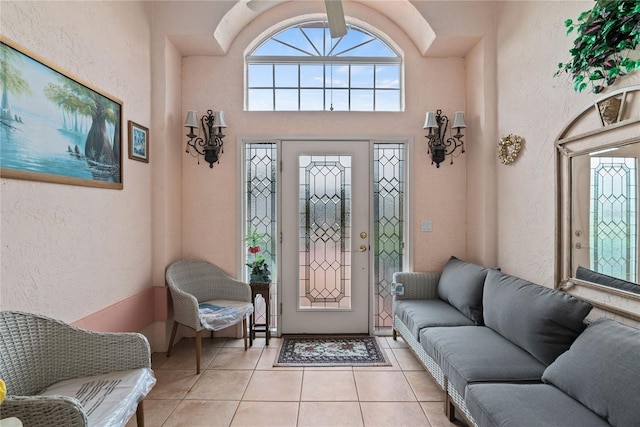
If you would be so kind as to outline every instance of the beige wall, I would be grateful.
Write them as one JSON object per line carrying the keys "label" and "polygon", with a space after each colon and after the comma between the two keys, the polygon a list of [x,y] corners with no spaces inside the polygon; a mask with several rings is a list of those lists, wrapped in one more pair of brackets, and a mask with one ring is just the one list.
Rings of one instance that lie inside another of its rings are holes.
{"label": "beige wall", "polygon": [[[566,36],[562,22],[568,18],[576,19],[579,14],[593,6],[593,2],[502,2],[498,10],[497,19],[497,128],[498,137],[512,133],[525,137],[525,145],[517,161],[507,166],[499,164],[496,159],[498,202],[495,214],[498,222],[498,264],[506,272],[551,287],[555,284],[556,215],[555,140],[570,122],[599,96],[589,92],[574,93],[569,75],[552,77],[558,63],[567,61],[574,36]],[[588,289],[572,289],[571,292],[632,313],[640,313],[639,302]],[[610,90],[637,84],[640,80],[640,73],[619,80]],[[594,309],[590,317],[600,317],[604,312]]]}
{"label": "beige wall", "polygon": [[[591,7],[592,2],[411,2],[428,21],[433,17],[439,52],[447,52],[447,43],[458,49],[470,40],[479,40],[464,58],[428,58],[402,27],[402,20],[383,17],[381,4],[371,8],[360,2],[348,2],[347,13],[368,23],[395,42],[405,56],[406,110],[401,113],[289,113],[245,112],[243,106],[243,55],[255,38],[284,19],[322,11],[321,2],[297,2],[277,6],[249,21],[235,38],[212,46],[213,56],[181,56],[187,39],[176,35],[181,6],[173,3],[127,2],[2,2],[1,33],[124,102],[124,118],[151,127],[150,164],[126,159],[126,131],[123,140],[124,189],[120,191],[1,179],[1,246],[0,307],[44,313],[68,321],[75,321],[154,286],[164,286],[164,270],[172,260],[182,257],[201,257],[217,263],[233,275],[239,268],[237,154],[238,137],[254,135],[401,135],[413,138],[412,227],[417,231],[421,220],[433,220],[433,233],[414,232],[413,269],[439,269],[451,254],[489,265],[499,265],[504,271],[552,287],[554,276],[555,218],[554,140],[563,127],[596,96],[589,93],[575,94],[568,76],[553,78],[557,63],[567,59],[572,37],[566,37],[562,22]],[[188,108],[202,112],[209,108],[224,110],[228,126],[223,159],[213,170],[184,153],[184,113]],[[467,111],[466,154],[437,170],[428,160],[422,126],[425,112],[439,108],[449,115],[458,110]],[[525,147],[518,160],[510,166],[499,165],[494,147],[499,137],[513,132],[525,137]],[[211,21],[211,31],[234,2],[207,3],[197,25],[206,26]],[[166,335],[165,322],[159,321],[154,332],[161,342]],[[627,85],[640,81],[638,74],[620,83]],[[202,37],[199,42],[209,47],[210,39]]]}
{"label": "beige wall", "polygon": [[497,112],[496,95],[495,46],[494,35],[488,34],[466,55],[466,77],[467,99],[468,133],[467,155],[468,175],[466,194],[467,200],[467,227],[466,231],[468,260],[484,265],[497,266],[497,221],[496,217],[497,195],[495,148]]}
{"label": "beige wall", "polygon": [[151,287],[152,243],[152,167],[156,159],[153,128],[151,132],[151,164],[128,160],[126,120],[132,120],[145,126],[150,126],[151,73],[150,60],[150,26],[144,3],[132,2],[3,2],[0,20],[2,34],[93,85],[123,101],[123,191],[5,179],[1,179],[1,276],[0,303],[3,309],[16,309],[46,314],[67,321],[75,321]]}
{"label": "beige wall", "polygon": [[243,72],[245,51],[261,33],[289,18],[317,12],[317,3],[299,2],[293,5],[286,4],[269,10],[245,27],[231,45],[227,55],[212,57],[186,57],[183,63],[183,105],[185,110],[197,110],[200,114],[209,109],[224,109],[227,125],[224,152],[220,162],[212,170],[201,161],[200,165],[189,155],[183,152],[183,255],[200,257],[213,261],[232,274],[238,270],[238,223],[241,219],[237,210],[239,190],[237,170],[237,137],[254,135],[365,136],[371,137],[389,135],[411,136],[414,140],[412,185],[414,198],[413,227],[418,230],[420,220],[433,220],[433,232],[414,234],[414,269],[421,270],[441,268],[451,254],[466,258],[466,154],[456,158],[453,166],[447,161],[438,169],[428,160],[423,127],[425,112],[440,109],[452,118],[454,111],[465,110],[465,64],[462,58],[424,58],[402,29],[376,11],[360,4],[351,4],[349,11],[353,18],[364,20],[395,43],[404,54],[406,95],[405,112],[393,113],[323,112],[246,112],[243,105]]}

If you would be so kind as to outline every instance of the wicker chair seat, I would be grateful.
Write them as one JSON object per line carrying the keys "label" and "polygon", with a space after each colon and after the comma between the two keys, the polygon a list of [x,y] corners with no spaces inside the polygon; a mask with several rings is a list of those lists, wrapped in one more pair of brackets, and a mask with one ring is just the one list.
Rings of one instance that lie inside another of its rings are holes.
{"label": "wicker chair seat", "polygon": [[217,331],[224,329],[231,325],[241,322],[246,317],[253,312],[253,304],[241,301],[219,300],[211,300],[199,304],[199,316],[201,324],[208,330]]}
{"label": "wicker chair seat", "polygon": [[43,396],[67,396],[78,400],[84,409],[90,426],[123,426],[136,411],[138,403],[150,392],[156,381],[152,371],[148,367],[130,370],[120,371],[100,375],[70,379],[56,383],[52,385],[38,395]]}
{"label": "wicker chair seat", "polygon": [[174,322],[167,351],[167,357],[171,356],[173,344],[179,325],[183,325],[195,331],[196,373],[200,374],[201,344],[201,331],[214,331],[235,325],[242,322],[242,326],[245,349],[247,349],[247,318],[254,308],[251,299],[251,289],[249,284],[237,280],[231,277],[215,265],[203,260],[193,259],[183,259],[173,263],[167,268],[166,277],[173,304]]}
{"label": "wicker chair seat", "polygon": [[[84,330],[48,317],[15,311],[0,311],[0,376],[6,383],[7,395],[0,407],[0,420],[16,416],[28,427],[44,427],[59,426],[72,427],[124,425],[135,411],[137,415],[138,427],[144,426],[143,400],[156,382],[151,370],[150,349],[147,339],[139,333],[101,333]],[[106,396],[102,404],[93,409],[76,396],[76,388],[56,391],[55,387],[64,387],[68,382],[87,383],[88,378],[105,375],[119,385],[114,387],[115,396]],[[110,413],[112,422],[98,422],[92,412]],[[124,387],[124,383],[132,386],[125,392],[118,391],[118,386]]]}

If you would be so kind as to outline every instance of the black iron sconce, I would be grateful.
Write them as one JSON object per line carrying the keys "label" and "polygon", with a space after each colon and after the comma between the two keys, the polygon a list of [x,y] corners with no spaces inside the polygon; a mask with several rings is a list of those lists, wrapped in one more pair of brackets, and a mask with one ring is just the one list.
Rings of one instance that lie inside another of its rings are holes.
{"label": "black iron sconce", "polygon": [[[464,135],[461,133],[461,129],[466,128],[463,112],[456,112],[454,116],[452,128],[456,128],[456,134],[447,138],[446,137],[447,128],[449,124],[448,116],[442,115],[442,110],[438,109],[435,113],[431,112],[427,112],[424,126],[424,129],[428,129],[428,135],[426,135],[428,146],[428,151],[432,160],[432,165],[435,161],[437,169],[448,154],[452,155],[458,147],[461,147],[461,153],[465,152],[462,139]],[[453,162],[453,156],[451,156],[451,165]]]}
{"label": "black iron sconce", "polygon": [[[190,132],[186,135],[189,139],[187,143],[186,152],[198,158],[198,165],[200,156],[204,156],[205,161],[209,163],[211,169],[214,163],[219,163],[220,156],[223,151],[223,138],[225,137],[221,129],[227,127],[222,111],[216,111],[208,110],[206,115],[203,115],[200,120],[202,132],[202,138],[194,133],[194,128],[198,128],[197,111],[188,111],[186,120],[184,126],[189,128]],[[213,133],[215,128],[217,128],[217,133]],[[192,148],[196,154],[191,152]]]}

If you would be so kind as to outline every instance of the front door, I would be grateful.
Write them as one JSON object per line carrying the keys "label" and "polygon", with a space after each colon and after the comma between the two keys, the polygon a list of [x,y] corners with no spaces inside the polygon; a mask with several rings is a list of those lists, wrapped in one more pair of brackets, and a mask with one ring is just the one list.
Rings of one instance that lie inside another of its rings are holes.
{"label": "front door", "polygon": [[282,245],[281,270],[282,334],[369,333],[370,282],[369,263],[370,160],[369,143],[365,141],[282,141]]}

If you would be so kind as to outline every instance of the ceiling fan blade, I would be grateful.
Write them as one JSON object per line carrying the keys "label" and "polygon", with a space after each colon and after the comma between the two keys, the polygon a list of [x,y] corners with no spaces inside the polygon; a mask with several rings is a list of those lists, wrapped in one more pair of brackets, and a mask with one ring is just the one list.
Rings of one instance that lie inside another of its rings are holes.
{"label": "ceiling fan blade", "polygon": [[254,12],[261,13],[267,10],[277,4],[279,2],[268,0],[248,0],[246,3],[247,7]]}
{"label": "ceiling fan blade", "polygon": [[331,38],[338,38],[346,35],[347,31],[345,19],[342,4],[342,0],[325,0],[325,4],[330,32]]}

